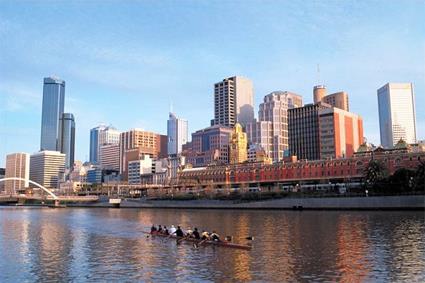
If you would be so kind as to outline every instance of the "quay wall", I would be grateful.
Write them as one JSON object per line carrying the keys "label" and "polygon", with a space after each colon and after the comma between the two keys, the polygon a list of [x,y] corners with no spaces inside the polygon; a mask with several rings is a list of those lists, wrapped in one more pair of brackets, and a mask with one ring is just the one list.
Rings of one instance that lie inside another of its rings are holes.
{"label": "quay wall", "polygon": [[[363,197],[333,197],[311,198],[287,198],[259,201],[242,202],[238,201],[208,200],[122,200],[120,208],[162,208],[185,209],[278,209],[302,209],[331,210],[425,210],[425,195],[408,195],[406,196],[385,196]],[[110,203],[104,202],[89,204],[75,204],[67,206],[84,207],[111,207]]]}

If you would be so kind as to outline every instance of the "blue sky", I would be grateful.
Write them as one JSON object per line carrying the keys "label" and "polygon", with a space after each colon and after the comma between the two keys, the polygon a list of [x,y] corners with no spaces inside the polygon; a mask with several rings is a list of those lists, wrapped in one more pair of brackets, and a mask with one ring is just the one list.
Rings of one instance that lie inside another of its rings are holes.
{"label": "blue sky", "polygon": [[[319,82],[326,84],[329,92],[344,90],[349,93],[351,111],[364,117],[365,135],[369,141],[379,145],[379,129],[376,90],[387,82],[414,82],[416,95],[418,139],[425,139],[425,2],[412,0],[402,1],[378,1],[125,1],[0,1],[0,166],[4,165],[5,153],[21,151],[32,153],[39,149],[43,76],[56,75],[66,81],[66,111],[74,113],[77,125],[76,157],[81,160],[87,159],[89,147],[89,129],[101,122],[114,125],[121,131],[136,127],[165,133],[170,101],[178,116],[188,119],[190,132],[208,126],[213,114],[213,84],[228,76],[241,75],[254,81],[256,108],[266,94],[276,90],[288,90],[303,95],[305,104],[312,101],[312,87]],[[317,64],[321,65],[318,79]]]}

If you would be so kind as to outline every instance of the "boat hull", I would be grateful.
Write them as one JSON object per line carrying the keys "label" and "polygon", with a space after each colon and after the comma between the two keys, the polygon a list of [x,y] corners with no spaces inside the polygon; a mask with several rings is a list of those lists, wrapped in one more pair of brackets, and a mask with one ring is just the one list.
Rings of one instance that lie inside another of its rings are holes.
{"label": "boat hull", "polygon": [[[202,245],[208,245],[224,247],[231,248],[247,250],[251,250],[253,246],[249,245],[245,245],[228,242],[222,241],[206,241],[202,243],[204,244]],[[202,240],[197,239],[193,238],[186,238],[178,237],[174,235],[168,235],[156,233],[144,232],[147,234],[149,234],[153,236],[169,238],[175,239],[177,240],[181,239],[188,242],[195,243],[200,243]]]}

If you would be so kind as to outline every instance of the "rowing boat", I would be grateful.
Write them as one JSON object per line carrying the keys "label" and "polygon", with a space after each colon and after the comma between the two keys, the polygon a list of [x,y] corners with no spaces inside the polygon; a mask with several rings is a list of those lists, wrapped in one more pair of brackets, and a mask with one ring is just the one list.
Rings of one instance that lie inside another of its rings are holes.
{"label": "rowing boat", "polygon": [[[203,242],[203,244],[208,245],[218,246],[239,249],[249,250],[253,247],[251,245],[247,245],[239,244],[223,241],[216,241],[208,240]],[[148,234],[154,236],[169,238],[180,240],[178,239],[182,239],[181,240],[193,243],[199,243],[203,240],[193,238],[179,237],[178,237],[174,235],[168,235],[156,233],[153,234],[149,232],[144,232],[142,233]]]}

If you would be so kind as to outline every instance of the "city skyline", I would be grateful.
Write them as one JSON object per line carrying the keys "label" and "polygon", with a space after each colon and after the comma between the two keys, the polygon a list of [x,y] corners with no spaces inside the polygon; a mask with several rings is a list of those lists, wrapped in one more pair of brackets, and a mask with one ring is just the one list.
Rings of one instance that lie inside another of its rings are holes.
{"label": "city skyline", "polygon": [[[376,90],[388,82],[413,82],[415,91],[417,110],[417,139],[425,139],[425,115],[420,107],[425,104],[424,64],[419,42],[425,32],[420,20],[425,14],[413,1],[406,3],[389,2],[388,8],[383,4],[360,2],[345,2],[338,6],[327,3],[317,3],[307,6],[286,3],[265,5],[258,12],[258,5],[240,7],[233,4],[223,4],[231,8],[238,8],[239,21],[229,22],[217,4],[193,4],[175,8],[174,14],[161,3],[144,11],[140,8],[134,10],[147,16],[133,22],[120,16],[116,26],[111,26],[111,33],[101,33],[111,14],[102,7],[99,12],[99,24],[94,23],[79,37],[74,36],[76,31],[81,31],[79,20],[83,25],[97,5],[89,4],[85,12],[79,5],[70,4],[57,15],[49,18],[62,5],[52,3],[51,7],[29,4],[3,3],[0,37],[6,38],[10,44],[1,47],[1,64],[8,72],[1,72],[0,91],[0,156],[15,152],[35,153],[39,150],[42,92],[42,78],[54,74],[67,82],[65,112],[72,112],[79,122],[76,135],[76,160],[88,160],[89,130],[102,122],[116,126],[121,131],[138,128],[165,134],[169,103],[173,103],[176,112],[188,120],[191,133],[209,126],[209,122],[214,116],[214,84],[223,78],[238,75],[249,78],[254,84],[254,114],[265,95],[273,91],[289,91],[302,95],[305,103],[312,102],[312,87],[317,84],[325,84],[330,93],[345,91],[350,94],[350,111],[362,116],[368,141],[379,144],[379,123]],[[197,34],[203,30],[213,37],[223,31],[226,24],[239,32],[239,43],[230,41],[220,46],[213,40]],[[41,42],[42,31],[61,15],[74,23],[76,27],[58,27],[59,32],[47,35]],[[169,22],[163,24],[151,14],[156,7],[163,16],[169,15]],[[180,16],[189,22],[176,31],[170,31],[165,27],[180,22]],[[125,15],[132,14],[133,4],[115,5]],[[175,47],[152,49],[158,44],[165,43],[170,38],[174,39]],[[33,46],[28,54],[20,41],[25,38]],[[248,21],[255,8],[258,17],[257,26]],[[365,19],[378,11],[387,17],[380,19]],[[278,24],[272,19],[276,9],[283,14]],[[215,17],[224,21],[216,26],[207,22]],[[129,31],[118,33],[120,24],[129,26]],[[66,38],[76,38],[70,49],[62,48],[71,42]],[[293,39],[294,45],[282,46],[283,41]],[[191,29],[190,37],[193,43],[187,41],[186,31]],[[324,12],[324,16],[315,15],[317,8]],[[310,23],[303,21],[301,15],[309,17]],[[155,37],[150,36],[158,29],[162,31]],[[22,17],[14,17],[18,8]],[[397,23],[389,19],[397,15]],[[172,91],[163,91],[164,84]],[[4,157],[0,162],[0,167],[5,165]],[[336,27],[333,21],[339,21],[340,26]],[[143,24],[148,24],[152,31],[145,28]],[[320,66],[320,73],[316,72],[318,62]],[[361,35],[362,45],[356,39]],[[127,40],[127,44],[115,42]],[[89,42],[93,33],[93,43]],[[209,10],[206,16],[204,10]],[[137,30],[137,36],[132,35]]]}

